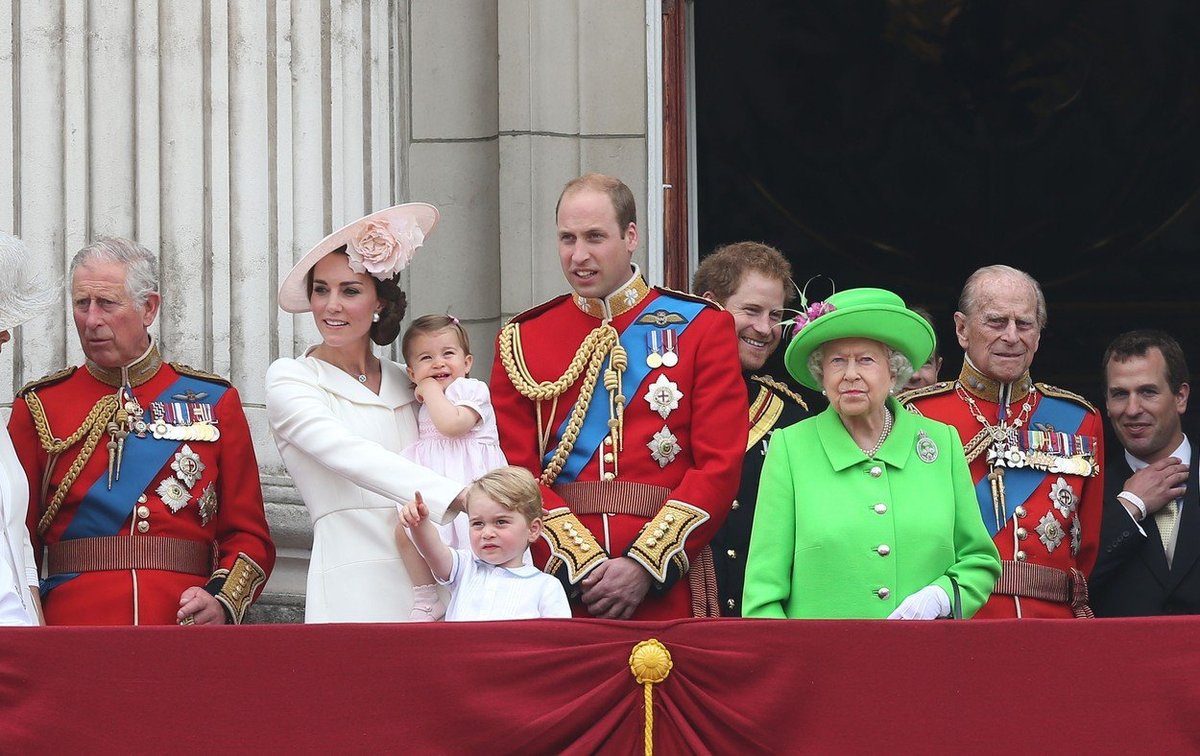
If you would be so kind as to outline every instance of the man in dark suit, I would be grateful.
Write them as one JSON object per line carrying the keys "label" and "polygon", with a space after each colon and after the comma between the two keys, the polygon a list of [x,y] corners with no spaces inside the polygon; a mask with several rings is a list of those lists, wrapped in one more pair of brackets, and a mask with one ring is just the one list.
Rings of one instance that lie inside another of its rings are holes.
{"label": "man in dark suit", "polygon": [[1181,420],[1189,398],[1188,369],[1179,343],[1162,331],[1142,330],[1121,334],[1109,346],[1104,356],[1106,410],[1122,449],[1110,448],[1104,470],[1106,486],[1100,550],[1091,580],[1092,607],[1097,616],[1131,616],[1200,613],[1200,487],[1197,483],[1197,446],[1183,433]]}

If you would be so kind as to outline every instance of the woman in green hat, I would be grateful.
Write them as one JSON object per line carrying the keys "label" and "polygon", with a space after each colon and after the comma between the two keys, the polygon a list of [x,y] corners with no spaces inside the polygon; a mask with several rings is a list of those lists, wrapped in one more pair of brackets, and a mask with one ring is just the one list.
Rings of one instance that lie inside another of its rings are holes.
{"label": "woman in green hat", "polygon": [[986,601],[1000,573],[999,555],[981,520],[976,494],[958,435],[952,427],[904,411],[892,396],[935,349],[933,329],[895,294],[881,289],[862,288],[841,292],[811,306],[797,317],[794,337],[784,356],[788,370],[799,382],[826,395],[830,406],[817,416],[776,432],[764,462],[746,571],[744,617],[933,619],[958,613],[969,618]]}

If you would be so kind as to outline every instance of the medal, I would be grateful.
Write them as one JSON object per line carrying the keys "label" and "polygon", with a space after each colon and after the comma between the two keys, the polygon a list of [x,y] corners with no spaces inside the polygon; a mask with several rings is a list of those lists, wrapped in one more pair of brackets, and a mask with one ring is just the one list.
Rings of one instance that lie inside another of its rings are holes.
{"label": "medal", "polygon": [[204,490],[198,502],[199,513],[202,526],[206,526],[208,523],[217,512],[218,504],[215,488],[215,482],[210,482]]}
{"label": "medal", "polygon": [[683,393],[678,390],[677,384],[668,380],[665,375],[660,374],[655,382],[649,386],[646,394],[643,398],[648,402],[652,411],[657,412],[665,421],[671,412],[679,408],[679,400],[683,398]]}
{"label": "medal", "polygon": [[187,490],[172,476],[162,480],[155,491],[160,497],[166,506],[174,513],[176,513],[186,506],[191,497]]}
{"label": "medal", "polygon": [[205,468],[205,466],[198,455],[185,443],[181,450],[174,455],[174,460],[171,465],[171,469],[175,471],[176,477],[186,485],[189,489],[193,487]]}
{"label": "medal", "polygon": [[938,457],[938,448],[936,444],[928,435],[924,430],[920,430],[918,436],[916,447],[917,455],[922,461],[928,464],[933,463]]}
{"label": "medal", "polygon": [[652,457],[662,468],[675,459],[682,450],[675,435],[674,435],[665,424],[662,429],[656,433],[646,445],[649,449]]}
{"label": "medal", "polygon": [[656,369],[662,366],[663,360],[661,353],[660,331],[652,329],[646,333],[647,355],[645,361],[648,367],[652,369]]}
{"label": "medal", "polygon": [[662,357],[662,365],[669,368],[677,365],[679,360],[677,352],[677,332],[672,328],[668,328],[663,331],[663,343],[664,353]]}

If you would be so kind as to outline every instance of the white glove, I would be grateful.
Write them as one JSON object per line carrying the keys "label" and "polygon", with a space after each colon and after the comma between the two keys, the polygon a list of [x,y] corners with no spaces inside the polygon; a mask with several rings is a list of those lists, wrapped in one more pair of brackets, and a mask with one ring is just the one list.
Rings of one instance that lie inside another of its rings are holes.
{"label": "white glove", "polygon": [[886,619],[917,620],[928,620],[949,615],[951,610],[949,598],[945,590],[935,584],[924,588],[906,597]]}

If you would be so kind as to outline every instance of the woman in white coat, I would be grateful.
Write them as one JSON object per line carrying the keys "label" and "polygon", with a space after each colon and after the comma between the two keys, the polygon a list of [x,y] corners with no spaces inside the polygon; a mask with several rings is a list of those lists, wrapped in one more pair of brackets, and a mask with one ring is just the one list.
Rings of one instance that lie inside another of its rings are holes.
{"label": "woman in white coat", "polygon": [[[29,488],[25,473],[18,460],[6,427],[0,425],[0,524],[3,528],[0,538],[0,626],[43,624],[38,589],[38,574],[26,521],[29,498]],[[34,279],[34,273],[38,268],[36,261],[29,259],[23,242],[7,233],[0,232],[0,322],[0,348],[10,340],[12,329],[48,308],[56,301],[57,292]]]}
{"label": "woman in white coat", "polygon": [[300,358],[276,360],[267,371],[267,414],[275,442],[313,521],[314,539],[306,592],[306,622],[392,622],[409,620],[413,602],[413,585],[393,535],[398,521],[397,506],[420,492],[435,522],[447,523],[461,508],[453,504],[463,487],[401,456],[400,451],[417,439],[417,404],[404,366],[375,356],[370,343],[391,344],[397,337],[407,301],[395,280],[438,221],[437,209],[424,203],[408,203],[374,213],[333,233],[308,252],[284,279],[279,292],[279,306],[288,313],[312,312],[323,342],[308,348]]}

